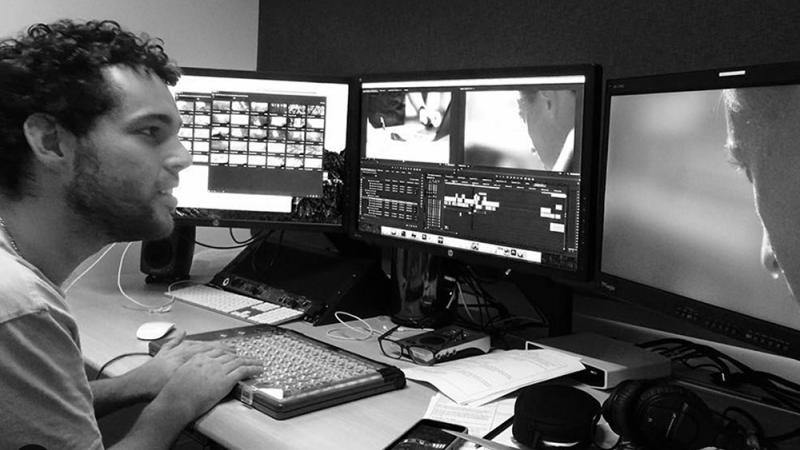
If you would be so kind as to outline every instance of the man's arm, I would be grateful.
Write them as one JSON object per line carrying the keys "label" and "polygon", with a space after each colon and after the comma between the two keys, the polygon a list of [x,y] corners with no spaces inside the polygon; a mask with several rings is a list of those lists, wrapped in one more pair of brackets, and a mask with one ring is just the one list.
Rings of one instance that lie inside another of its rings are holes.
{"label": "man's arm", "polygon": [[191,357],[175,371],[151,403],[146,406],[128,434],[112,448],[117,449],[168,449],[186,425],[211,408],[231,391],[238,381],[257,375],[263,368],[258,360],[240,358],[229,350],[220,347],[208,346]]}

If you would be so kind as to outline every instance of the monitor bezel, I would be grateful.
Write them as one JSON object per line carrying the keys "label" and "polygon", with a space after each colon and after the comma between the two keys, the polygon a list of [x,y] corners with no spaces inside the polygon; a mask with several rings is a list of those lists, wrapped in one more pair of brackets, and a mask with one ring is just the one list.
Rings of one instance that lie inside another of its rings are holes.
{"label": "monitor bezel", "polygon": [[[602,133],[598,166],[597,228],[594,277],[597,290],[607,297],[680,319],[688,325],[684,330],[674,330],[666,326],[661,331],[672,332],[765,352],[800,360],[800,331],[756,317],[650,286],[604,272],[602,266],[602,255],[606,181],[607,183],[608,141],[610,129],[610,112],[612,97],[641,94],[707,90],[775,85],[800,84],[800,62],[781,63],[734,67],[612,79],[606,80],[603,98]],[[658,320],[648,326],[659,328]]]}
{"label": "monitor bezel", "polygon": [[599,131],[600,92],[601,66],[594,64],[513,67],[440,71],[415,71],[368,74],[363,75],[357,79],[358,104],[357,125],[360,134],[364,125],[361,112],[362,102],[362,88],[364,83],[395,81],[416,81],[510,77],[565,76],[573,75],[584,76],[584,106],[582,112],[582,128],[581,193],[581,225],[579,229],[579,255],[576,271],[570,271],[534,263],[528,263],[438,245],[434,245],[370,233],[362,233],[358,229],[360,186],[360,167],[363,137],[358,142],[356,176],[359,180],[351,192],[352,197],[351,238],[386,248],[399,248],[424,252],[446,259],[496,270],[507,275],[513,272],[544,276],[558,281],[575,282],[588,282],[592,277],[594,244],[595,193],[596,147]]}
{"label": "monitor bezel", "polygon": [[[176,223],[195,226],[285,230],[290,231],[317,232],[340,234],[348,234],[352,225],[350,213],[354,178],[357,174],[357,162],[358,140],[357,129],[353,125],[358,120],[357,113],[358,109],[354,107],[357,98],[357,79],[353,77],[268,71],[224,69],[193,67],[181,67],[182,75],[233,78],[248,78],[281,81],[345,84],[348,88],[348,98],[344,155],[345,161],[343,195],[341,208],[342,212],[340,223],[322,223],[294,221],[287,217],[287,220],[255,220],[227,217],[197,217],[173,214]],[[280,217],[280,213],[274,213]]]}

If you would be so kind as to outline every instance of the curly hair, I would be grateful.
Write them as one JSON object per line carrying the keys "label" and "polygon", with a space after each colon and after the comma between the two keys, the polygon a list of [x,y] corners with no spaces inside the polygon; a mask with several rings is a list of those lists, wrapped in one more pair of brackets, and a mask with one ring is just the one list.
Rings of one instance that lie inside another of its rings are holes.
{"label": "curly hair", "polygon": [[0,189],[11,195],[21,195],[22,180],[27,176],[32,156],[23,131],[23,123],[32,113],[45,113],[56,119],[59,124],[78,136],[83,136],[89,131],[97,119],[115,106],[116,97],[113,89],[103,77],[102,68],[114,65],[123,65],[156,75],[169,85],[175,85],[181,73],[179,67],[164,53],[161,39],[153,39],[145,34],[137,35],[123,29],[114,21],[91,21],[80,23],[69,20],[62,20],[49,24],[35,24],[19,37],[0,41]]}

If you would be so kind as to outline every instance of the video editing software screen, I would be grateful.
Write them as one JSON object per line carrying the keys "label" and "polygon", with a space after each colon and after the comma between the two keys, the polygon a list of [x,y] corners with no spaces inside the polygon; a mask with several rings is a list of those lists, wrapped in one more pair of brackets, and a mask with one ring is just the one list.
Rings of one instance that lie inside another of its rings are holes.
{"label": "video editing software screen", "polygon": [[800,265],[800,182],[800,160],[798,126],[800,122],[800,71],[797,65],[781,65],[608,81],[605,179],[600,272],[600,284],[609,294],[671,313],[687,321],[774,352],[800,357]]}
{"label": "video editing software screen", "polygon": [[349,85],[346,81],[282,77],[252,72],[187,69],[172,90],[183,122],[179,135],[184,145],[192,154],[193,165],[181,173],[180,186],[174,191],[178,201],[177,218],[203,225],[248,226],[283,223],[298,226],[342,227],[344,191],[345,154],[347,130]]}
{"label": "video editing software screen", "polygon": [[535,266],[574,276],[583,270],[589,192],[582,167],[588,167],[591,137],[593,68],[583,67],[560,70],[407,75],[381,76],[361,80],[361,143],[359,203],[357,234],[362,237],[424,247],[426,251],[449,256],[456,254],[493,264]]}

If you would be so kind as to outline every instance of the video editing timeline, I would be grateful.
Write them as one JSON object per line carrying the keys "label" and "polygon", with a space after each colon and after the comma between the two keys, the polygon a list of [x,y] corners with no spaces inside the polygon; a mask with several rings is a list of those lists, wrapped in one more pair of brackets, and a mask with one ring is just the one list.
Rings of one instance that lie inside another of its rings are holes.
{"label": "video editing timeline", "polygon": [[578,214],[577,195],[578,181],[567,177],[536,177],[484,172],[467,169],[411,169],[400,167],[390,168],[378,167],[362,167],[362,185],[360,226],[362,230],[398,238],[565,268],[575,267],[577,257],[577,231],[568,225],[568,220]]}
{"label": "video editing timeline", "polygon": [[[191,152],[194,164],[209,166],[208,191],[310,196],[322,194],[321,178],[325,132],[325,97],[263,94],[259,93],[225,92],[198,93],[178,92],[175,98],[184,124],[179,134],[186,148]],[[287,174],[285,169],[294,169],[298,171]]]}

